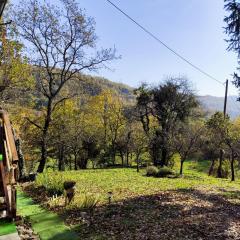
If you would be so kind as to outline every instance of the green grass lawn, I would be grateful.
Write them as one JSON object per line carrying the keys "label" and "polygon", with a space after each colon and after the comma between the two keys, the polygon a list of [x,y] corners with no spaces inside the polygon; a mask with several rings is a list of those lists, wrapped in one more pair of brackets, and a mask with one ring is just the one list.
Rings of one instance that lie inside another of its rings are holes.
{"label": "green grass lawn", "polygon": [[63,187],[63,182],[66,180],[73,180],[77,182],[76,189],[77,187],[77,196],[83,193],[88,193],[99,196],[100,203],[107,203],[107,194],[109,191],[113,192],[113,197],[115,201],[117,201],[132,198],[137,196],[154,194],[160,191],[183,189],[202,188],[210,190],[213,189],[225,189],[224,194],[226,195],[235,190],[240,190],[240,181],[231,182],[229,179],[219,179],[207,176],[207,171],[209,163],[208,161],[197,162],[199,163],[187,161],[184,166],[184,176],[179,178],[172,179],[166,178],[156,178],[144,176],[146,170],[141,170],[141,172],[137,174],[136,169],[130,168],[88,170],[57,172],[48,172],[38,176],[36,184],[45,186],[50,192],[54,193],[61,192]]}
{"label": "green grass lawn", "polygon": [[30,222],[34,232],[38,234],[42,240],[52,240],[56,239],[61,240],[71,239],[74,240],[78,239],[76,233],[66,226],[65,225],[62,219],[56,214],[48,211],[32,201],[32,199],[30,198],[19,189],[18,192],[17,197],[18,199],[17,204],[18,214],[25,218]]}
{"label": "green grass lawn", "polygon": [[11,222],[9,222],[5,220],[0,220],[0,236],[1,236],[14,233],[17,232],[15,224]]}
{"label": "green grass lawn", "polygon": [[[184,165],[184,176],[177,178],[160,178],[146,177],[144,168],[138,174],[134,168],[102,169],[59,172],[48,172],[38,175],[37,179],[33,187],[39,187],[44,186],[51,194],[63,192],[63,182],[67,180],[73,180],[77,182],[76,187],[77,191],[74,202],[71,206],[67,208],[56,206],[61,202],[57,201],[52,206],[54,211],[64,217],[65,223],[74,226],[79,235],[79,239],[91,239],[95,240],[106,239],[140,239],[205,239],[209,240],[216,239],[240,239],[239,213],[240,211],[240,181],[231,182],[229,179],[218,179],[207,175],[209,162],[205,161],[196,162],[192,161],[187,161]],[[94,197],[98,196],[99,200],[93,211],[82,207],[83,196]],[[37,188],[35,192],[30,185],[30,191],[35,199],[39,200],[43,188]],[[108,200],[107,195],[109,191],[113,192],[113,204],[107,204]],[[40,198],[40,201],[47,201],[47,198]]]}

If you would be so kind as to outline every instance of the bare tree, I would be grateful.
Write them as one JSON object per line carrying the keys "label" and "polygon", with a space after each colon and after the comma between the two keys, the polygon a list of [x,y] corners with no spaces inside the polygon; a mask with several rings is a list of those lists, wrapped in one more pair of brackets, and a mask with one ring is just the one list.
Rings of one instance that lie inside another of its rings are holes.
{"label": "bare tree", "polygon": [[36,72],[38,72],[37,86],[45,101],[42,105],[42,109],[44,113],[44,119],[40,124],[37,120],[27,119],[33,124],[42,131],[41,142],[41,157],[37,172],[43,172],[47,157],[47,140],[48,132],[52,119],[52,114],[58,105],[74,95],[66,90],[66,84],[70,81],[75,80],[79,78],[79,73],[84,70],[93,71],[103,66],[105,62],[109,61],[115,58],[115,49],[103,49],[97,52],[96,47],[95,23],[93,18],[87,17],[74,0],[60,0],[58,6],[50,4],[50,1],[25,0],[11,10],[10,17],[14,20],[18,36],[26,44],[26,52],[31,61],[36,67]]}

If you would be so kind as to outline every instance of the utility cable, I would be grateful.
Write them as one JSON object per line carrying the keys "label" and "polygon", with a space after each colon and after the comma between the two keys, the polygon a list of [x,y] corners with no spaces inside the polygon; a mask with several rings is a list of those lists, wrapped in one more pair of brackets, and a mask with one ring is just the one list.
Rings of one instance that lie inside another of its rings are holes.
{"label": "utility cable", "polygon": [[181,55],[176,51],[170,47],[149,30],[143,26],[135,20],[129,15],[125,12],[119,7],[111,1],[109,0],[105,0],[121,13],[126,17],[132,22],[140,28],[146,33],[162,45],[179,58],[198,71],[209,78],[217,82],[222,85],[224,85],[224,83],[214,77],[206,72],[186,58]]}

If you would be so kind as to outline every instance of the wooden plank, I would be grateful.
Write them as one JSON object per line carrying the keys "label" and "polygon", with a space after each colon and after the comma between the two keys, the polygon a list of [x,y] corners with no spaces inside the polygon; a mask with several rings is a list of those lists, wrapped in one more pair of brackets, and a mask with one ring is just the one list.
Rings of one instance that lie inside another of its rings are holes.
{"label": "wooden plank", "polygon": [[3,141],[4,145],[5,155],[6,160],[6,164],[7,172],[9,172],[11,168],[9,158],[9,154],[6,141]]}
{"label": "wooden plank", "polygon": [[4,140],[4,145],[6,156],[6,162],[7,164],[5,165],[10,164],[8,165],[12,164],[13,160],[12,151],[11,153],[11,148],[8,135],[7,134],[7,129],[5,123],[4,125],[5,139],[7,140]]}
{"label": "wooden plank", "polygon": [[0,178],[2,179],[2,183],[4,192],[5,201],[8,208],[8,210],[7,211],[9,215],[10,207],[10,200],[9,198],[7,186],[5,176],[3,162],[3,157],[4,156],[0,155]]}
{"label": "wooden plank", "polygon": [[11,201],[11,217],[15,219],[16,217],[16,212],[17,214],[16,207],[16,201],[17,199],[16,190],[15,186],[12,186]]}
{"label": "wooden plank", "polygon": [[0,113],[1,117],[2,115],[3,122],[5,126],[6,136],[8,140],[9,143],[8,143],[10,147],[10,151],[12,155],[12,161],[15,162],[19,160],[16,147],[15,145],[15,141],[12,130],[11,124],[7,113],[3,110],[1,110]]}
{"label": "wooden plank", "polygon": [[16,184],[17,167],[18,156],[13,132],[10,121],[6,112],[0,109],[0,182],[3,188],[3,193],[5,200],[5,204],[7,208],[7,217],[12,218],[12,219],[16,217],[16,190],[14,184]]}

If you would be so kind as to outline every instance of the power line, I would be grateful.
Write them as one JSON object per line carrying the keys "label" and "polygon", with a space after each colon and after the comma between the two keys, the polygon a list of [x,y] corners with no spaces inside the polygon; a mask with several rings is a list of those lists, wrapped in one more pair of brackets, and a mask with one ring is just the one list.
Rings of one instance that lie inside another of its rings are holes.
{"label": "power line", "polygon": [[135,20],[125,12],[119,7],[111,1],[109,0],[105,0],[110,4],[116,9],[120,12],[131,21],[140,28],[146,33],[170,51],[179,58],[198,71],[209,78],[221,84],[222,85],[224,85],[224,83],[220,81],[206,72],[196,65],[192,63],[192,62],[181,55],[176,51],[170,47],[149,30],[143,26]]}

